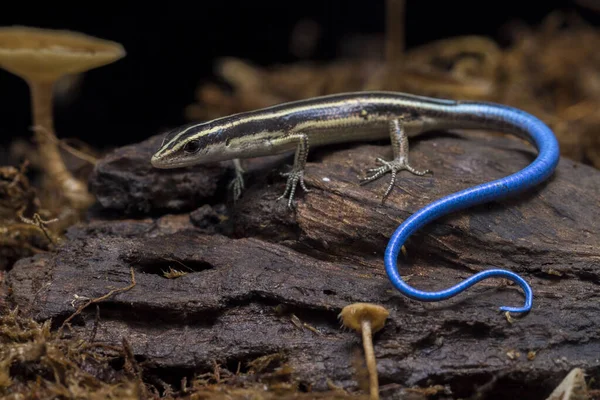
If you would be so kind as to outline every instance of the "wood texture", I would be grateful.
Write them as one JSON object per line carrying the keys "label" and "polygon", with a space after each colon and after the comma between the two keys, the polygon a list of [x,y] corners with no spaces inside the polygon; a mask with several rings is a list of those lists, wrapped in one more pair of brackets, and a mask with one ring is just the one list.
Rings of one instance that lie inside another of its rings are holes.
{"label": "wood texture", "polygon": [[[358,390],[355,365],[362,348],[358,333],[341,330],[337,315],[344,306],[354,302],[375,302],[391,311],[387,324],[374,338],[382,395],[392,383],[402,387],[446,385],[447,398],[464,398],[481,392],[482,398],[515,398],[544,399],[572,367],[582,367],[590,377],[600,378],[600,307],[598,287],[600,280],[600,171],[563,158],[550,181],[520,196],[476,207],[435,221],[410,239],[398,266],[411,285],[427,291],[445,288],[481,270],[493,267],[509,269],[522,275],[534,289],[534,304],[531,313],[510,323],[497,307],[523,304],[521,289],[500,279],[484,281],[453,299],[433,304],[410,300],[395,291],[384,272],[382,258],[389,236],[407,216],[439,197],[479,183],[504,176],[527,165],[535,156],[534,150],[514,138],[479,132],[436,132],[411,140],[411,160],[415,168],[434,170],[434,176],[418,177],[405,172],[399,174],[397,186],[384,206],[379,202],[390,177],[360,187],[357,180],[378,156],[391,157],[391,149],[387,142],[311,149],[305,178],[311,193],[299,192],[296,211],[288,210],[284,201],[274,202],[284,189],[283,165],[254,163],[242,198],[233,206],[220,186],[227,173],[213,166],[191,171],[153,171],[146,166],[152,146],[130,146],[110,155],[99,166],[93,185],[102,205],[149,215],[138,219],[104,218],[101,213],[92,216],[90,222],[70,229],[68,241],[54,254],[46,254],[19,261],[7,276],[14,304],[33,313],[39,319],[52,318],[56,326],[76,310],[75,295],[94,298],[130,283],[130,267],[136,272],[137,286],[100,304],[100,318],[95,340],[117,345],[125,336],[137,355],[157,369],[176,375],[211,369],[215,361],[231,369],[263,355],[282,353],[298,381],[315,390],[327,389],[327,379],[349,390]],[[74,320],[75,330],[88,335],[94,329],[95,307],[90,307]],[[176,279],[168,279],[162,274],[172,268],[189,273]],[[144,171],[136,182],[123,168]],[[172,185],[173,180],[186,181],[184,190]],[[153,204],[156,193],[163,193],[161,205]],[[203,209],[189,214],[191,204]]]}

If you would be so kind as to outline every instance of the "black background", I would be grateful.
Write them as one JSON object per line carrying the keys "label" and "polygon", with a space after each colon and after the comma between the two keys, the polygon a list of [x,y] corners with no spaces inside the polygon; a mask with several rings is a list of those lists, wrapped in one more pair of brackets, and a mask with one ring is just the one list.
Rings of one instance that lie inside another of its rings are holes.
{"label": "black background", "polygon": [[[235,56],[262,65],[298,61],[289,50],[290,33],[299,20],[311,18],[321,26],[321,34],[317,47],[309,59],[319,61],[331,60],[339,56],[340,43],[350,34],[383,34],[385,4],[383,0],[341,1],[250,1],[238,2],[216,1],[176,2],[162,0],[153,6],[125,2],[117,7],[80,4],[76,6],[49,4],[41,6],[27,2],[12,9],[4,9],[0,15],[0,25],[22,25],[73,30],[122,43],[127,52],[127,56],[113,64],[87,72],[77,96],[72,102],[55,107],[57,136],[62,137],[77,137],[97,147],[121,145],[139,141],[158,133],[170,126],[185,123],[184,107],[194,101],[194,91],[200,81],[212,78],[214,59],[224,56]],[[570,1],[482,1],[478,2],[407,0],[406,40],[408,48],[444,37],[466,34],[488,35],[503,44],[503,27],[516,20],[536,25],[553,10],[574,10],[595,24],[599,15]],[[30,137],[29,93],[25,82],[5,71],[0,69],[0,144],[8,144],[15,136]]]}

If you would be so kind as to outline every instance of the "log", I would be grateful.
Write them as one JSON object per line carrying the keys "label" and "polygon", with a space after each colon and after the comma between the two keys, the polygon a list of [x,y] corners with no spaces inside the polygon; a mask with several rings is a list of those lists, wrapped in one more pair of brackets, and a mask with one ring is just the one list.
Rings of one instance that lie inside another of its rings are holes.
{"label": "log", "polygon": [[150,163],[150,158],[160,145],[163,139],[163,135],[156,135],[140,143],[122,147],[111,152],[102,159],[94,168],[89,179],[89,186],[98,203],[105,211],[134,216],[193,210],[199,204],[209,201],[216,196],[225,170],[217,165],[192,167],[179,169],[175,171],[167,171],[154,169]]}
{"label": "log", "polygon": [[[121,218],[104,219],[100,213],[69,231],[67,240],[58,251],[18,261],[7,277],[14,303],[41,320],[51,318],[57,327],[82,303],[74,297],[94,298],[130,283],[130,267],[135,271],[136,286],[99,304],[100,318],[96,321],[95,307],[89,307],[71,321],[76,331],[89,336],[98,323],[94,340],[117,346],[125,336],[136,354],[157,369],[175,374],[212,370],[214,361],[233,371],[260,356],[280,353],[302,387],[325,391],[328,380],[350,391],[359,390],[357,359],[362,357],[361,340],[357,333],[342,330],[337,316],[343,307],[356,301],[381,304],[391,312],[385,327],[373,338],[383,398],[391,397],[395,390],[384,388],[444,386],[450,398],[465,398],[482,392],[482,398],[515,398],[544,399],[574,366],[585,370],[589,378],[600,379],[599,342],[600,222],[600,171],[563,157],[551,180],[521,195],[476,207],[436,220],[406,242],[407,253],[399,259],[399,269],[412,286],[426,290],[443,289],[481,270],[496,267],[516,271],[530,283],[534,292],[533,310],[525,316],[507,320],[497,307],[523,304],[521,289],[501,279],[488,280],[447,301],[426,304],[408,299],[394,289],[384,272],[382,258],[389,237],[404,219],[434,199],[467,187],[507,175],[531,163],[536,153],[530,146],[512,137],[486,132],[433,132],[411,140],[411,163],[418,169],[430,168],[434,175],[421,177],[400,172],[397,185],[385,204],[380,203],[390,176],[366,185],[357,185],[363,170],[374,165],[375,156],[391,157],[391,148],[386,142],[312,148],[305,178],[311,193],[298,192],[295,210],[288,210],[285,201],[275,201],[286,185],[280,174],[289,157],[278,164],[256,163],[242,198],[233,204],[224,190],[194,197],[192,187],[199,192],[214,187],[214,181],[188,171],[185,195],[171,188],[170,197],[201,209],[191,212],[178,207],[138,206],[128,178],[104,186],[102,197],[120,196]],[[128,168],[141,170],[151,154],[150,146],[128,146]],[[95,188],[102,187],[102,177],[129,174],[109,155],[97,168],[106,172],[96,177]],[[167,185],[183,172],[146,170],[145,182]],[[167,186],[146,189],[144,204],[150,204],[153,193],[167,193]],[[172,269],[187,273],[172,280],[164,276]],[[134,209],[145,218],[129,219],[124,211]],[[213,176],[226,176],[220,169]]]}

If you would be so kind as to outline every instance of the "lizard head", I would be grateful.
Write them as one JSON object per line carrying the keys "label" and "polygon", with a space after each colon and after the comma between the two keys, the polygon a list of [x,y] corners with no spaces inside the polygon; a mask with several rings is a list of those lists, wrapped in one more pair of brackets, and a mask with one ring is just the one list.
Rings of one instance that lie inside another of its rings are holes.
{"label": "lizard head", "polygon": [[231,152],[227,145],[226,140],[222,134],[224,127],[219,123],[214,121],[198,124],[191,124],[176,128],[166,133],[162,143],[151,159],[151,163],[154,167],[164,169],[175,168],[220,161],[231,159]]}

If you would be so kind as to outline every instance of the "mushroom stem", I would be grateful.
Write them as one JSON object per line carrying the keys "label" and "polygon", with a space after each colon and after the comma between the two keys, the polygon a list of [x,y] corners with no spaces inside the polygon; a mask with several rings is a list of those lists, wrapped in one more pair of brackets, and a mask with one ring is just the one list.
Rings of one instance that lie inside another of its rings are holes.
{"label": "mushroom stem", "polygon": [[[53,132],[53,93],[54,81],[40,81],[26,80],[30,88],[33,117],[33,121],[35,125],[43,126],[48,130]],[[44,141],[41,143],[49,143],[49,140],[44,138],[37,138]]]}
{"label": "mushroom stem", "polygon": [[50,182],[56,187],[60,188],[63,195],[69,201],[73,208],[80,210],[87,208],[93,201],[85,185],[74,177],[66,167],[58,148],[54,131],[53,114],[53,93],[54,81],[47,81],[27,80],[30,89],[33,114],[34,133],[38,146],[38,150],[41,162],[44,167]]}
{"label": "mushroom stem", "polygon": [[367,303],[354,303],[344,307],[338,317],[342,320],[344,326],[361,333],[366,362],[369,374],[370,400],[379,400],[379,389],[376,360],[375,358],[372,339],[373,332],[377,332],[383,328],[389,313],[383,306]]}
{"label": "mushroom stem", "polygon": [[386,31],[385,56],[387,65],[390,70],[394,67],[397,67],[404,55],[405,41],[405,0],[386,0]]}
{"label": "mushroom stem", "polygon": [[379,400],[379,390],[377,368],[372,339],[372,334],[371,323],[368,319],[361,322],[361,327],[363,346],[364,347],[366,363],[369,374],[370,390],[370,400]]}

